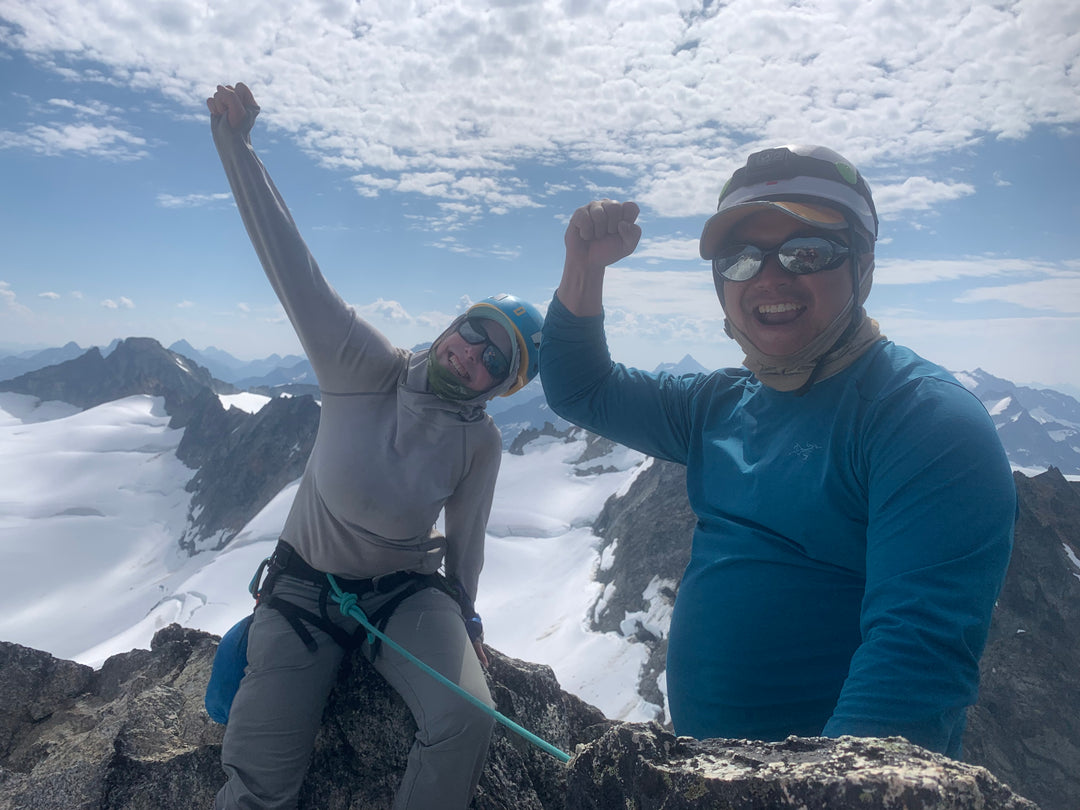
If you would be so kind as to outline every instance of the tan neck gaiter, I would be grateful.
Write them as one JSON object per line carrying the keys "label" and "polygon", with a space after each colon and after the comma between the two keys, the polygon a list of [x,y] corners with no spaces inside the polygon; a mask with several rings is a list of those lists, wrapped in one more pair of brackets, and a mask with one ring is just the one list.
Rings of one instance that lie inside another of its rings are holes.
{"label": "tan neck gaiter", "polygon": [[852,323],[852,308],[857,305],[851,299],[829,326],[819,335],[795,354],[783,356],[763,354],[729,319],[725,318],[725,331],[736,340],[745,353],[744,364],[764,385],[779,391],[795,391],[803,387],[815,372],[814,383],[826,379],[854,363],[871,345],[883,338],[877,322],[867,316],[863,305],[870,291],[874,262],[871,258],[861,275],[857,318],[857,326],[845,336]]}

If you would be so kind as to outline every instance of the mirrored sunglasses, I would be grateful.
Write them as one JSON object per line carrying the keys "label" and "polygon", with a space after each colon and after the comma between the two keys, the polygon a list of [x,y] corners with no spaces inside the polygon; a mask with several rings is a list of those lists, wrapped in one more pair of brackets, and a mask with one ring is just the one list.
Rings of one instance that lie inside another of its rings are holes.
{"label": "mirrored sunglasses", "polygon": [[481,353],[481,362],[497,384],[506,378],[510,369],[510,361],[499,347],[492,342],[481,319],[465,319],[458,328],[458,334],[468,343],[472,345],[487,344]]}
{"label": "mirrored sunglasses", "polygon": [[769,256],[775,255],[783,268],[794,274],[800,275],[811,274],[836,268],[846,260],[851,252],[847,245],[822,237],[797,237],[788,240],[776,248],[766,250],[754,245],[737,245],[723,255],[715,257],[712,261],[714,274],[730,281],[748,281],[759,273]]}

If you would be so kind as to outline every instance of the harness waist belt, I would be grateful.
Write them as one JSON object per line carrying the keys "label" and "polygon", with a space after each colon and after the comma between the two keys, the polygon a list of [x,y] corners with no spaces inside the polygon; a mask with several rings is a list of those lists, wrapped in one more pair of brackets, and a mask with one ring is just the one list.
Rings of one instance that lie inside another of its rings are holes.
{"label": "harness waist belt", "polygon": [[[270,559],[271,567],[284,574],[320,585],[325,585],[327,573],[310,566],[290,544],[280,539]],[[335,576],[342,588],[359,596],[363,596],[372,592],[389,592],[405,582],[418,576],[415,572],[399,571],[388,574],[364,579],[351,579]]]}

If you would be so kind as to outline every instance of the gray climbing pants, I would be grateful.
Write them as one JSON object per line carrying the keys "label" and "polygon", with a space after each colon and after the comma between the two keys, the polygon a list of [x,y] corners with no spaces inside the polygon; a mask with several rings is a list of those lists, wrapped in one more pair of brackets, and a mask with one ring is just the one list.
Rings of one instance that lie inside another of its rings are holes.
{"label": "gray climbing pants", "polygon": [[[222,763],[228,779],[216,797],[215,810],[291,810],[297,807],[298,795],[309,763],[325,705],[345,653],[323,630],[307,626],[319,647],[310,652],[281,612],[260,606],[249,632],[247,670],[234,700],[223,741]],[[418,726],[403,780],[396,795],[394,810],[466,809],[475,789],[485,762],[494,719],[383,643],[373,666],[405,700]],[[467,634],[458,604],[443,591],[431,587],[406,598],[395,610],[384,631],[388,637],[487,704],[493,706],[483,672]],[[319,585],[283,574],[275,581],[273,595],[318,614]],[[369,616],[393,594],[372,594],[358,601],[358,607]],[[343,616],[332,602],[330,613],[334,623],[351,634],[358,626],[356,620]]]}

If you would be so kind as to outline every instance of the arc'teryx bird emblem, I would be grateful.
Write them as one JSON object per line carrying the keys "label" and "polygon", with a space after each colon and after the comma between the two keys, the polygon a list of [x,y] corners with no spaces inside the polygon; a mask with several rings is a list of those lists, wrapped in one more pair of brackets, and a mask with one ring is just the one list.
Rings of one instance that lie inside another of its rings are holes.
{"label": "arc'teryx bird emblem", "polygon": [[816,450],[820,450],[822,446],[812,443],[804,445],[798,442],[794,444],[791,455],[797,456],[803,461],[807,461],[812,453]]}

